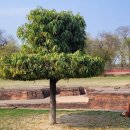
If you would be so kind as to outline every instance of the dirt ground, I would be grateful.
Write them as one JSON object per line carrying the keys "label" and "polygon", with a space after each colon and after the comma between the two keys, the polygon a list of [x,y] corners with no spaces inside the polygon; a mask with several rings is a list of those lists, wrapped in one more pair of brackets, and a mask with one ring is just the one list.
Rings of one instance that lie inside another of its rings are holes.
{"label": "dirt ground", "polygon": [[[3,106],[1,105],[5,106],[4,105],[6,106],[8,104],[36,104],[49,103],[50,101],[50,97],[42,99],[38,99],[24,100],[0,100],[0,105]],[[88,97],[86,95],[74,96],[60,96],[58,94],[56,98],[58,104],[59,103],[74,103],[79,102],[77,103],[82,102],[86,102],[87,104],[88,100]]]}

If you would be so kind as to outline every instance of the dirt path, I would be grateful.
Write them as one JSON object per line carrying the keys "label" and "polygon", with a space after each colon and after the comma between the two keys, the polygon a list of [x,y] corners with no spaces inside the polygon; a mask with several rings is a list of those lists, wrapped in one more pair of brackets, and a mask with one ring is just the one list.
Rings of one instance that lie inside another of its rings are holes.
{"label": "dirt path", "polygon": [[[15,104],[36,104],[49,103],[50,99],[50,97],[42,99],[38,99],[24,100],[0,100],[0,105]],[[56,98],[58,104],[59,103],[74,103],[78,102],[78,103],[82,102],[86,102],[87,104],[88,100],[88,97],[84,95],[78,96],[60,96],[58,94]]]}

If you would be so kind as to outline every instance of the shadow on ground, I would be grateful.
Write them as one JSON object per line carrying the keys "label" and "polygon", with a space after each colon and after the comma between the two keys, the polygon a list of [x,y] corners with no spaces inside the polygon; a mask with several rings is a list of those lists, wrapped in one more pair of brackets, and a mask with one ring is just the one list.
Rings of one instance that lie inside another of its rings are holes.
{"label": "shadow on ground", "polygon": [[121,116],[120,114],[122,113],[118,112],[102,111],[84,111],[86,112],[72,113],[67,115],[63,115],[59,118],[58,119],[58,123],[63,124],[69,126],[82,128],[86,127],[87,128],[117,128],[115,129],[120,128],[130,128],[130,118],[126,118]]}

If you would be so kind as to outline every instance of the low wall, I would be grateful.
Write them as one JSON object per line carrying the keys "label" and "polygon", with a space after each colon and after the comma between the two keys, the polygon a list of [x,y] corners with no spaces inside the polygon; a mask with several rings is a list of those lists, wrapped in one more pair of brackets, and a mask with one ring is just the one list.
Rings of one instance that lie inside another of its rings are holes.
{"label": "low wall", "polygon": [[[57,104],[57,108],[63,108],[70,109],[68,108],[79,109],[95,109],[114,110],[128,110],[128,107],[130,103],[130,88],[124,89],[107,89],[109,88],[91,89],[84,88],[78,87],[80,88],[57,88],[57,94],[59,94],[61,96],[66,96],[81,95],[86,93],[86,95],[89,99],[88,104],[87,102],[73,103],[59,103]],[[44,88],[42,89],[2,89],[0,91],[0,100],[8,100],[33,99],[42,99],[51,95],[50,94],[49,88]],[[49,108],[49,101],[48,103],[36,104],[5,104],[5,106],[9,107],[13,106],[13,107],[17,106],[18,107],[28,107],[45,108]],[[1,105],[0,103],[0,107],[2,107]]]}
{"label": "low wall", "polygon": [[16,100],[31,99],[42,99],[46,97],[50,96],[50,92],[48,88],[44,88],[46,89],[0,89],[0,100]]}
{"label": "low wall", "polygon": [[60,96],[76,96],[85,94],[85,89],[82,87],[76,87],[74,88],[60,88]]}
{"label": "low wall", "polygon": [[[0,100],[16,100],[31,99],[42,99],[50,96],[50,90],[49,88],[35,89],[37,88],[33,89],[32,88],[28,89],[0,89]],[[76,87],[78,88],[57,88],[57,94],[60,94],[60,96],[73,96],[85,94],[84,89],[85,88],[80,87]]]}
{"label": "low wall", "polygon": [[120,92],[116,91],[114,93],[114,90],[110,92],[108,91],[109,92],[99,91],[94,90],[89,92],[88,93],[89,101],[87,105],[88,108],[93,109],[100,109],[115,110],[128,110],[128,107],[130,103],[130,92],[129,94],[130,89],[129,91],[123,91],[125,92],[118,91]]}
{"label": "low wall", "polygon": [[104,76],[124,76],[122,75],[126,76],[124,75],[130,75],[130,70],[129,69],[123,70],[117,69],[113,69],[115,70],[107,70],[104,72]]}

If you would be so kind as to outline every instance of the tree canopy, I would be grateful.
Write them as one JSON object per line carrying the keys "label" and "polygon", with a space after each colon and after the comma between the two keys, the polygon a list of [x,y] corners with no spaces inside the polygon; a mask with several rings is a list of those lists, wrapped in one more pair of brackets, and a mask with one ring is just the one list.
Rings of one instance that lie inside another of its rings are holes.
{"label": "tree canopy", "polygon": [[74,78],[89,77],[97,75],[103,71],[103,62],[101,58],[95,57],[90,57],[84,53],[85,37],[86,36],[85,29],[85,22],[83,18],[79,14],[73,15],[71,11],[67,11],[57,12],[54,10],[47,10],[40,7],[36,9],[31,11],[27,18],[28,22],[23,25],[24,26],[19,27],[17,33],[19,38],[21,38],[24,42],[21,52],[19,54],[15,54],[10,57],[1,60],[1,76],[4,78],[14,79],[21,80],[25,80],[48,79],[57,79],[59,80],[63,78]]}
{"label": "tree canopy", "polygon": [[4,78],[19,80],[27,80],[46,79],[55,79],[59,80],[65,78],[63,79],[70,78],[80,78],[91,77],[100,74],[103,70],[104,65],[102,60],[100,58],[96,57],[91,57],[79,51],[74,52],[76,53],[67,53],[69,54],[63,53],[59,53],[61,54],[54,52],[55,53],[50,53],[42,54],[44,53],[33,54],[25,55],[27,54],[20,53],[19,55],[15,54],[10,57],[6,57],[5,59],[1,60],[0,66],[1,66],[2,75],[0,75]]}
{"label": "tree canopy", "polygon": [[26,23],[18,29],[17,33],[19,38],[23,40],[24,42],[36,47],[37,46],[41,46],[48,50],[50,52],[71,52],[71,53],[76,51],[78,50],[82,50],[84,49],[85,41],[85,35],[86,37],[85,31],[85,27],[86,25],[84,19],[79,14],[73,15],[74,14],[70,11],[67,11],[57,12],[54,10],[47,10],[42,8],[38,8],[36,9],[31,11],[29,15],[27,15],[27,18],[28,22]]}

